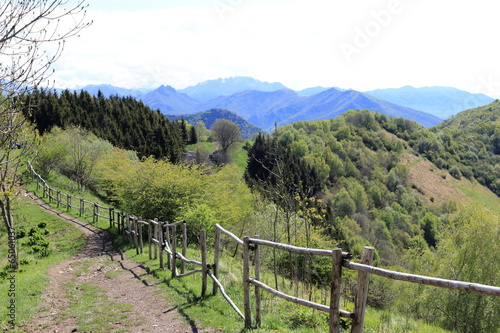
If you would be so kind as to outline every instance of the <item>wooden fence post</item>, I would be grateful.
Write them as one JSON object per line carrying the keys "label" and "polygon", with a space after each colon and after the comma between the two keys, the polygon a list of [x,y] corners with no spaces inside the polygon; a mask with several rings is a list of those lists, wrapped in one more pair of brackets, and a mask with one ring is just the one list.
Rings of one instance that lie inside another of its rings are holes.
{"label": "wooden fence post", "polygon": [[71,197],[72,199],[71,195],[67,195],[67,202],[66,200],[67,211],[69,212],[72,206],[72,202]]}
{"label": "wooden fence post", "polygon": [[56,193],[57,208],[59,208],[62,200],[61,199],[61,191],[58,190]]}
{"label": "wooden fence post", "polygon": [[138,219],[134,217],[133,220],[133,233],[134,233],[133,237],[134,241],[134,245],[136,249],[136,252],[137,256],[140,252],[140,249],[138,233]]}
{"label": "wooden fence post", "polygon": [[94,224],[97,223],[98,219],[97,216],[98,218],[98,208],[97,203],[92,204],[94,205],[93,218],[93,222]]}
{"label": "wooden fence post", "polygon": [[200,249],[201,253],[202,269],[202,284],[201,297],[205,297],[206,293],[207,285],[207,266],[206,245],[206,231],[207,230],[203,229],[200,232]]}
{"label": "wooden fence post", "polygon": [[[159,223],[157,218],[156,217],[154,221],[157,222],[154,224],[153,237],[154,238],[158,241],[158,223]],[[158,250],[159,244],[155,242],[154,245],[154,259],[156,260],[158,257]]]}
{"label": "wooden fence post", "polygon": [[[219,276],[219,262],[220,254],[221,236],[221,232],[219,228],[216,228],[215,238],[214,245],[214,262],[213,273],[214,275],[218,280]],[[214,280],[213,285],[213,295],[217,295],[218,287]]]}
{"label": "wooden fence post", "polygon": [[138,238],[139,236],[139,244],[140,252],[142,255],[143,251],[143,224],[141,222],[142,218],[139,218],[138,225],[138,229],[139,233]]}
{"label": "wooden fence post", "polygon": [[[363,327],[365,312],[366,303],[369,283],[369,279],[370,275],[369,273],[359,271],[358,276],[356,288],[356,292],[354,308],[354,317],[352,323],[351,333],[363,333]],[[361,264],[371,265],[373,259],[374,249],[373,247],[364,247],[361,258]]]}
{"label": "wooden fence post", "polygon": [[[255,299],[256,307],[256,323],[257,327],[261,327],[261,291],[259,287],[255,285],[255,295],[256,301]],[[260,268],[261,264],[260,255],[260,246],[259,244],[255,244],[255,280],[260,281]],[[260,238],[257,234],[254,238],[258,239]]]}
{"label": "wooden fence post", "polygon": [[149,260],[152,260],[152,233],[151,220],[148,220],[148,254]]}
{"label": "wooden fence post", "polygon": [[249,240],[248,235],[243,238],[244,245],[243,243],[243,280],[244,302],[245,328],[250,329],[252,326],[251,312],[250,297],[250,284],[249,280],[250,266]]}
{"label": "wooden fence post", "polygon": [[116,214],[117,227],[118,233],[119,235],[121,232],[121,215],[118,211]]}
{"label": "wooden fence post", "polygon": [[83,198],[80,198],[80,217],[83,216],[84,212],[84,202]]}
{"label": "wooden fence post", "polygon": [[[186,221],[183,221],[182,226],[182,230],[183,234],[182,239],[183,243],[182,254],[184,258],[186,258],[187,252],[187,228]],[[183,261],[181,261],[181,274],[184,274],[185,272],[185,262]]]}
{"label": "wooden fence post", "polygon": [[128,239],[130,244],[132,245],[133,243],[132,235],[131,224],[131,219],[129,215],[127,215],[126,218],[126,223],[128,234]]}
{"label": "wooden fence post", "polygon": [[159,222],[158,229],[158,239],[160,247],[159,248],[159,254],[160,268],[164,269],[164,249],[163,230],[163,222]]}
{"label": "wooden fence post", "polygon": [[336,333],[340,332],[340,298],[341,294],[342,260],[342,250],[340,248],[332,250],[332,277],[331,288],[330,311],[330,333]]}
{"label": "wooden fence post", "polygon": [[175,278],[177,274],[176,270],[176,266],[177,248],[177,231],[176,233],[177,228],[178,227],[174,226],[172,228],[172,233],[171,238],[172,236],[171,245],[172,258],[171,260],[172,278]]}
{"label": "wooden fence post", "polygon": [[114,209],[112,208],[109,209],[109,214],[110,228],[112,228],[114,224]]}
{"label": "wooden fence post", "polygon": [[[168,225],[168,223],[166,223],[165,238],[165,243],[168,249],[171,249],[171,240],[170,242],[171,237],[170,232],[170,228]],[[171,255],[170,253],[167,257],[167,266],[170,270],[172,264],[171,263]]]}

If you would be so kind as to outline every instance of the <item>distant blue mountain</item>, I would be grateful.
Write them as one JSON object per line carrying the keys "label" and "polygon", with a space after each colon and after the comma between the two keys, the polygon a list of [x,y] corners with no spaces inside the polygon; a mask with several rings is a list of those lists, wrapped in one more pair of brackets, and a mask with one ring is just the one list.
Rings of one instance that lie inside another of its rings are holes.
{"label": "distant blue mountain", "polygon": [[432,114],[440,118],[446,119],[464,110],[486,105],[495,100],[488,96],[481,94],[472,94],[468,92],[454,88],[437,86],[431,87],[415,88],[411,86],[405,86],[400,88],[380,89],[369,91],[365,93],[374,97],[417,110]]}
{"label": "distant blue mountain", "polygon": [[334,118],[351,109],[367,109],[385,114],[394,117],[401,117],[416,121],[426,127],[434,126],[442,122],[440,118],[426,113],[385,101],[376,98],[353,90],[342,91],[332,88],[313,95],[300,97],[293,90],[285,89],[269,92],[247,90],[226,96],[221,96],[206,102],[201,102],[180,92],[169,86],[162,86],[157,89],[142,96],[142,101],[154,109],[159,109],[162,113],[170,115],[184,115],[214,109],[223,109],[228,110],[266,131],[272,131],[275,124],[284,125],[303,120],[310,121],[314,120]]}
{"label": "distant blue mountain", "polygon": [[257,116],[263,116],[276,110],[281,109],[299,99],[297,95],[293,90],[287,89],[283,89],[271,92],[267,92],[252,90],[248,90],[240,92],[227,96],[220,96],[210,101],[201,104],[197,106],[197,110],[200,111],[218,108],[229,110],[250,121],[251,118]]}
{"label": "distant blue mountain", "polygon": [[442,119],[426,113],[384,101],[353,90],[341,91],[334,88],[330,88],[317,94],[301,97],[291,90],[285,89],[272,92],[267,92],[248,90],[228,96],[222,96],[197,106],[198,111],[209,109],[221,108],[229,110],[267,131],[271,131],[275,124],[284,125],[303,120],[310,121],[314,120],[334,118],[351,109],[367,109],[385,114],[394,117],[403,117],[417,122],[427,127],[434,126],[442,122]]}
{"label": "distant blue mountain", "polygon": [[129,96],[140,99],[142,95],[143,95],[148,91],[143,89],[129,89],[116,87],[108,84],[101,84],[99,85],[88,85],[80,89],[76,89],[76,91],[86,91],[93,96],[97,96],[99,91],[107,98],[113,95],[121,97]]}
{"label": "distant blue mountain", "polygon": [[287,88],[280,83],[275,82],[275,83],[264,82],[248,77],[240,77],[233,77],[229,78],[204,81],[194,86],[179,90],[179,92],[184,93],[191,97],[199,100],[205,102],[224,95],[232,95],[232,94],[247,90],[253,90],[269,92]]}
{"label": "distant blue mountain", "polygon": [[[296,91],[297,95],[302,97],[305,96],[309,96],[320,93],[326,90],[331,89],[329,88],[324,87],[320,86],[316,86],[318,87],[313,87],[304,89],[302,90]],[[337,88],[339,87],[333,87],[336,89],[340,91],[345,91],[345,89]]]}
{"label": "distant blue mountain", "polygon": [[178,115],[188,114],[195,112],[197,106],[201,102],[184,94],[178,92],[170,86],[165,86],[163,85],[158,88],[142,96],[141,99],[144,103],[154,110],[159,109],[163,114]]}
{"label": "distant blue mountain", "polygon": [[[409,102],[419,100],[421,104],[434,105],[432,109],[437,109],[452,91],[456,97],[462,94],[462,98],[481,97],[451,88],[434,89],[432,94],[423,94],[423,90],[410,87],[405,87],[392,92],[390,89],[373,91],[369,94],[356,91],[333,88],[315,87],[296,92],[278,83],[271,83],[263,82],[247,77],[235,77],[235,78],[212,80],[178,91],[170,86],[162,86],[152,91],[145,93],[135,90],[129,90],[105,85],[85,87],[87,91],[97,94],[96,90],[101,90],[105,96],[110,95],[131,96],[135,93],[142,101],[153,109],[158,109],[164,114],[175,116],[179,116],[216,109],[228,110],[257,126],[267,131],[271,131],[275,125],[284,125],[303,120],[307,121],[334,118],[351,109],[366,109],[379,112],[394,117],[401,117],[415,121],[426,127],[434,126],[442,122],[442,118],[407,106]],[[403,105],[375,97],[386,93],[393,101],[397,97],[407,105]],[[210,100],[203,100],[214,95],[218,95]],[[249,89],[256,86],[260,89]],[[200,99],[192,97],[200,95]],[[191,96],[186,95],[186,90]]]}

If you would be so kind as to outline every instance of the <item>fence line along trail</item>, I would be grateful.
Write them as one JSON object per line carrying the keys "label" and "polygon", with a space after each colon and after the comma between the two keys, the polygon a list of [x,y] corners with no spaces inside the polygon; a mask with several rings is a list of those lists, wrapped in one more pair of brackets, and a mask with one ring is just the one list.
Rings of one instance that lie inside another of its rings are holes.
{"label": "fence line along trail", "polygon": [[89,322],[102,314],[103,309],[120,304],[121,314],[117,315],[112,314],[106,317],[115,320],[100,328],[110,332],[126,331],[139,332],[203,332],[214,331],[210,329],[199,329],[193,325],[189,325],[176,310],[175,304],[169,304],[160,296],[161,292],[156,283],[148,274],[141,265],[130,261],[119,252],[113,249],[111,241],[106,231],[98,229],[63,213],[58,212],[47,205],[32,193],[26,193],[31,199],[36,200],[42,208],[68,222],[73,224],[83,232],[88,241],[84,249],[73,258],[59,263],[49,269],[50,282],[41,296],[43,300],[38,313],[19,329],[29,332],[76,332],[81,318],[75,313],[70,310],[72,303],[80,301],[74,299],[72,295],[82,290],[87,286],[99,291],[100,299],[94,301],[96,306],[86,314]]}

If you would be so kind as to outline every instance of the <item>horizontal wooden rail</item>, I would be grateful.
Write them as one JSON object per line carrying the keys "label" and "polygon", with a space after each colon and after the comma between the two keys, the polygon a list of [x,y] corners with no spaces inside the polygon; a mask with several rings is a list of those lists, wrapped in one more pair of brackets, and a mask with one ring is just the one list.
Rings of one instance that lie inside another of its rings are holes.
{"label": "horizontal wooden rail", "polygon": [[202,263],[198,261],[194,260],[190,260],[184,257],[182,254],[178,253],[177,254],[177,258],[178,258],[184,262],[190,264],[194,264],[200,266],[202,266]]}
{"label": "horizontal wooden rail", "polygon": [[177,221],[179,222],[168,223],[163,225],[164,228],[168,227],[172,227],[184,224],[186,222],[184,221]]}
{"label": "horizontal wooden rail", "polygon": [[231,306],[238,314],[242,319],[246,319],[245,318],[243,314],[240,310],[234,303],[227,294],[224,289],[224,288],[220,282],[214,275],[212,272],[208,271],[207,270],[207,274],[212,278],[214,282],[218,287],[223,296],[226,300]]}
{"label": "horizontal wooden rail", "polygon": [[[286,300],[290,302],[315,309],[321,311],[329,313],[331,308],[325,305],[309,301],[299,298],[288,295],[282,292],[278,291],[267,285],[259,281],[249,278],[249,282],[270,293],[276,296]],[[346,318],[353,318],[354,314],[348,311],[340,310],[340,316]]]}
{"label": "horizontal wooden rail", "polygon": [[230,237],[231,238],[240,245],[243,246],[243,241],[237,237],[237,236],[221,227],[219,224],[216,224],[215,227],[221,231],[224,234]]}
{"label": "horizontal wooden rail", "polygon": [[[311,255],[321,256],[332,257],[332,250],[317,249],[313,249],[284,244],[260,239],[250,238],[250,243],[262,245],[271,247],[279,249],[298,254]],[[353,256],[348,252],[342,252],[343,259],[347,259]]]}
{"label": "horizontal wooden rail", "polygon": [[437,287],[449,289],[476,293],[485,295],[496,296],[500,296],[500,287],[497,287],[474,283],[436,278],[425,276],[404,273],[392,271],[371,266],[348,261],[344,261],[343,266],[349,269],[360,271],[380,276],[387,278],[409,282],[435,286]]}
{"label": "horizontal wooden rail", "polygon": [[200,268],[201,269],[197,269],[186,273],[176,275],[177,278],[185,277],[193,274],[202,272],[204,270]]}

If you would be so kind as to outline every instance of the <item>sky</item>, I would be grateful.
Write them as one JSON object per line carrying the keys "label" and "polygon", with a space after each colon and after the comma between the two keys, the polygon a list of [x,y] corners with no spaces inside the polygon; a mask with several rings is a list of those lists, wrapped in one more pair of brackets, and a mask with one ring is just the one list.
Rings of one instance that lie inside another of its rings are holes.
{"label": "sky", "polygon": [[179,90],[206,80],[236,76],[249,76],[262,81],[279,82],[294,90],[317,86],[334,87],[364,91],[380,88],[396,88],[407,85],[416,87],[431,86],[450,86],[474,93],[481,93],[500,98],[500,44],[497,36],[500,31],[499,2],[490,0],[355,0],[88,0],[87,18],[94,22],[78,36],[68,40],[63,54],[54,66],[56,71],[53,77],[58,87],[73,88],[90,84],[107,84],[127,88],[155,88],[161,85],[169,85]]}

